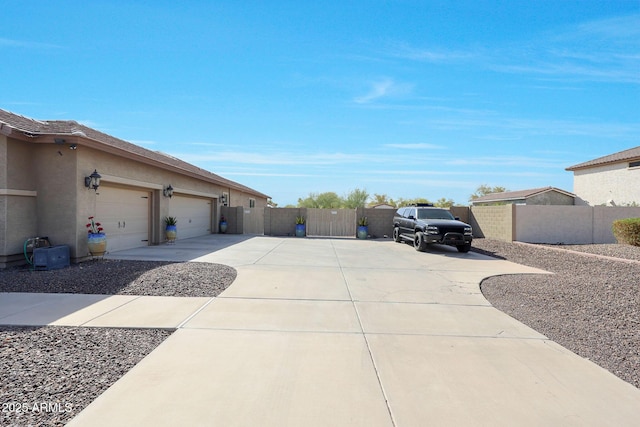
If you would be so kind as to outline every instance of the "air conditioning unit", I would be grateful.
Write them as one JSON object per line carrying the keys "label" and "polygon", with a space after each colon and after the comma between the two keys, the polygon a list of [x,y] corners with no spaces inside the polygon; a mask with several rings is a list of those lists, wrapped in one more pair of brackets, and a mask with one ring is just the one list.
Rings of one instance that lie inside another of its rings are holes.
{"label": "air conditioning unit", "polygon": [[48,270],[64,268],[70,266],[69,247],[66,245],[57,245],[53,246],[40,248],[35,248],[33,251],[33,264],[34,270]]}

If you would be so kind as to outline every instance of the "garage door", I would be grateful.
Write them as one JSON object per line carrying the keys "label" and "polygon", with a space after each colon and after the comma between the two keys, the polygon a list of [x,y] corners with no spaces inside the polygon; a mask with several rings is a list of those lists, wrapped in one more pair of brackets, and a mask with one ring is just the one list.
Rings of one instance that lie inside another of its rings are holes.
{"label": "garage door", "polygon": [[150,192],[142,190],[107,186],[103,184],[100,188],[96,204],[96,220],[101,223],[107,236],[107,251],[109,252],[149,245],[149,237]]}
{"label": "garage door", "polygon": [[211,217],[212,207],[211,200],[203,198],[174,195],[170,201],[170,216],[175,216],[177,219],[177,225],[178,239],[182,239],[206,235],[211,233]]}

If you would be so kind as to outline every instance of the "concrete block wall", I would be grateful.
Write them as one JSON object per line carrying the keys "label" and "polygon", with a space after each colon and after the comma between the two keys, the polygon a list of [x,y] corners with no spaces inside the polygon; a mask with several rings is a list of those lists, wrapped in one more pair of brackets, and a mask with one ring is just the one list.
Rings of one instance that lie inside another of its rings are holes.
{"label": "concrete block wall", "polygon": [[571,244],[590,244],[593,240],[593,211],[591,207],[585,206],[555,206],[533,205],[521,205],[516,207],[516,225],[513,240],[531,243],[547,243],[554,244],[558,243]]}
{"label": "concrete block wall", "polygon": [[368,221],[368,234],[373,238],[383,238],[384,236],[391,237],[393,230],[393,218],[397,209],[386,209],[364,208],[357,208],[356,221],[360,219],[361,217],[366,216]]}
{"label": "concrete block wall", "polygon": [[244,208],[241,206],[234,207],[222,206],[221,209],[221,215],[224,216],[227,221],[228,226],[226,234],[243,234],[244,224]]}
{"label": "concrete block wall", "polygon": [[612,231],[612,225],[615,220],[626,218],[640,217],[640,207],[572,206],[516,206],[516,228],[514,240],[531,243],[594,244],[600,244],[617,243]]}
{"label": "concrete block wall", "polygon": [[281,236],[295,236],[296,221],[296,217],[301,216],[307,218],[307,212],[306,208],[264,208],[265,215],[264,220],[264,235]]}
{"label": "concrete block wall", "polygon": [[613,234],[612,229],[613,222],[616,220],[628,218],[640,218],[640,207],[617,207],[595,206],[593,215],[594,221],[593,243],[616,243],[616,240]]}
{"label": "concrete block wall", "polygon": [[470,208],[470,220],[469,224],[472,226],[474,237],[488,238],[505,241],[513,241],[514,231],[514,210],[516,205],[503,205],[501,206],[474,206]]}
{"label": "concrete block wall", "polygon": [[449,209],[453,216],[458,218],[463,222],[470,224],[470,208],[467,206],[453,206],[449,208]]}

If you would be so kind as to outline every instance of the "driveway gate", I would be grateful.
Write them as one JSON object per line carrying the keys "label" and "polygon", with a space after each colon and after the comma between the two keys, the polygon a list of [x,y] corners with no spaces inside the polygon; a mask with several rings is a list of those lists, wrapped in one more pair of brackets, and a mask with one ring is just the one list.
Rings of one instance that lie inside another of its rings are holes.
{"label": "driveway gate", "polygon": [[356,209],[323,209],[307,208],[307,224],[306,228],[308,236],[326,236],[337,237],[346,236],[353,237],[356,233]]}

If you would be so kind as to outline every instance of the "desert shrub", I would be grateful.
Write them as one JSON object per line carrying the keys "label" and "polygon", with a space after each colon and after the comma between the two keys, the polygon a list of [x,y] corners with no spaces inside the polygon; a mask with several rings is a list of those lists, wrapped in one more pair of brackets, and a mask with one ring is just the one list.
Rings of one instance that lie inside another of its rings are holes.
{"label": "desert shrub", "polygon": [[614,235],[619,243],[632,245],[636,246],[640,246],[640,218],[629,218],[625,219],[617,220],[613,222],[612,229]]}

